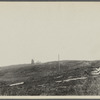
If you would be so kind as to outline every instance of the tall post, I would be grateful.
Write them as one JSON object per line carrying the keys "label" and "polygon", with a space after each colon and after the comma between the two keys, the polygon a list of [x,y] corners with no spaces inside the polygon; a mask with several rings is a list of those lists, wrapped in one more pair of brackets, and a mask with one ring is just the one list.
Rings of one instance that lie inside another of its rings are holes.
{"label": "tall post", "polygon": [[58,63],[59,73],[60,71],[60,55],[58,53]]}

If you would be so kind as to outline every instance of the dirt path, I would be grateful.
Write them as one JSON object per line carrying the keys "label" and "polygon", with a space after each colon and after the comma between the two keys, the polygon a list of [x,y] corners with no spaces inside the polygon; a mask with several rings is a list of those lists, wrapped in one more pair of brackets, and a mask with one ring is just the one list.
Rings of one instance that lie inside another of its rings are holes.
{"label": "dirt path", "polygon": [[87,78],[88,77],[81,77],[77,78],[73,78],[61,81],[62,80],[56,81],[58,83],[63,82],[67,82],[75,80],[83,80]]}
{"label": "dirt path", "polygon": [[21,82],[17,83],[11,84],[8,86],[14,86],[24,84],[24,82]]}
{"label": "dirt path", "polygon": [[75,78],[64,80],[63,81],[63,82],[67,82],[75,80],[80,80],[88,78],[86,77],[78,77],[80,78]]}

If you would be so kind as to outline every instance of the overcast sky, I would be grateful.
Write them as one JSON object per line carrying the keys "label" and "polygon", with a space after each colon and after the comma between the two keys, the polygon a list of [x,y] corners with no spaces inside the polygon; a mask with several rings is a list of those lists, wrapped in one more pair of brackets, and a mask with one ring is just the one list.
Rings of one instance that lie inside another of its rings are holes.
{"label": "overcast sky", "polygon": [[57,60],[57,56],[59,52],[60,56],[60,60],[100,60],[100,2],[95,3],[91,2],[90,3],[86,2],[40,2],[12,2],[14,3],[8,2],[6,3],[0,2],[0,66],[2,66],[16,64],[30,63],[32,58],[36,61],[40,61],[43,62]]}

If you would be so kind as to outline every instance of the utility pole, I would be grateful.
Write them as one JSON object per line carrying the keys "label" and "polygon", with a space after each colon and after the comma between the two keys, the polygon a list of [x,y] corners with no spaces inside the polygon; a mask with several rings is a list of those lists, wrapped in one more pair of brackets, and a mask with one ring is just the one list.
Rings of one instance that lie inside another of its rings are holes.
{"label": "utility pole", "polygon": [[60,71],[60,55],[58,53],[58,63],[59,73]]}

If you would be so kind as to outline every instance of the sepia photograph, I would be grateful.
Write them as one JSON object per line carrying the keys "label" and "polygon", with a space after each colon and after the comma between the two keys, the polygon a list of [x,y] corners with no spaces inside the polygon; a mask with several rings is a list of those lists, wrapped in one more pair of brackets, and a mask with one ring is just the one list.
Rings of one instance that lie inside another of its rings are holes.
{"label": "sepia photograph", "polygon": [[0,2],[0,96],[96,96],[100,96],[100,2]]}

